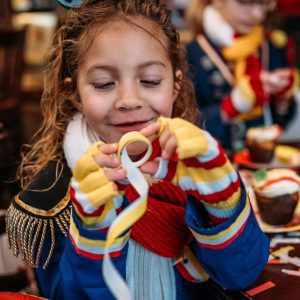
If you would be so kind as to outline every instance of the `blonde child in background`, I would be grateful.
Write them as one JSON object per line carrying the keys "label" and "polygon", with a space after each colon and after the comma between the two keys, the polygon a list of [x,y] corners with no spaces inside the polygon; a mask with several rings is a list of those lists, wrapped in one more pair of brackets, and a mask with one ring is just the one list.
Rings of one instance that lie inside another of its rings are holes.
{"label": "blonde child in background", "polygon": [[186,13],[187,21],[195,37],[187,46],[187,54],[190,71],[190,75],[195,87],[197,102],[201,111],[207,119],[206,128],[214,137],[220,140],[225,148],[236,150],[243,148],[246,128],[262,125],[270,125],[274,122],[284,127],[291,120],[296,109],[293,95],[298,87],[298,72],[294,66],[292,41],[280,30],[265,30],[264,24],[269,12],[275,8],[277,0],[190,0]]}
{"label": "blonde child in background", "polygon": [[[137,191],[126,181],[127,173],[116,154],[120,138],[131,131],[138,131],[152,142],[153,152],[148,161],[140,167],[149,185],[147,210],[141,218],[119,236],[108,250],[114,265],[128,286],[132,299],[222,299],[215,289],[210,291],[202,288],[208,278],[223,288],[237,290],[245,288],[257,278],[267,261],[269,253],[269,241],[257,224],[240,177],[229,162],[220,145],[206,132],[193,125],[197,111],[191,83],[187,80],[187,67],[177,33],[170,20],[170,12],[155,1],[125,1],[85,1],[81,4],[68,1],[59,1],[72,7],[61,27],[56,33],[46,72],[45,90],[41,102],[44,120],[37,140],[24,156],[19,174],[23,187],[22,192],[14,198],[7,215],[7,228],[11,247],[16,255],[20,254],[26,262],[35,268],[42,296],[53,299],[113,299],[118,287],[108,289],[107,282],[113,278],[104,278],[102,271],[107,233],[113,223],[138,198]],[[143,143],[127,149],[131,158],[139,158],[146,150]]]}

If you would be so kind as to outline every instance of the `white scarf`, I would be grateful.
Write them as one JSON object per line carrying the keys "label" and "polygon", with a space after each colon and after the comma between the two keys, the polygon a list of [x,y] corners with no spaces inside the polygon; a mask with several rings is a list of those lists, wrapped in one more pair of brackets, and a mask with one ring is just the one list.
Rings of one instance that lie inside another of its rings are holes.
{"label": "white scarf", "polygon": [[89,147],[99,139],[95,133],[91,129],[88,125],[85,118],[81,113],[77,113],[73,118],[68,125],[67,130],[64,137],[63,146],[64,153],[69,167],[70,167],[73,172],[78,159],[84,154]]}
{"label": "white scarf", "polygon": [[[147,250],[137,243],[130,239],[126,263],[126,281],[129,287],[133,300],[176,300],[176,293],[175,276],[173,266],[173,262],[171,258],[165,258],[155,254]],[[83,114],[77,113],[69,123],[64,137],[63,146],[65,157],[68,165],[71,169],[73,171],[78,160],[92,144],[99,140],[96,133],[89,127]]]}
{"label": "white scarf", "polygon": [[229,46],[233,44],[234,38],[234,30],[232,27],[220,14],[211,4],[205,7],[203,14],[203,28],[205,33],[210,40],[216,45],[220,47]]}

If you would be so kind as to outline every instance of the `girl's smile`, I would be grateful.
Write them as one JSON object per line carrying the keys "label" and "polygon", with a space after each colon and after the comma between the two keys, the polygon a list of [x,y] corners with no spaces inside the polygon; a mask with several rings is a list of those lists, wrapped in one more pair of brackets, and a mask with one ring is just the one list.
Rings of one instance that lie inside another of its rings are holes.
{"label": "girl's smile", "polygon": [[124,122],[122,122],[122,121],[111,124],[113,126],[117,128],[115,129],[121,132],[119,133],[124,133],[122,134],[132,131],[139,131],[141,130],[152,123],[156,121],[156,118],[150,118],[142,120],[141,119],[137,117],[135,120],[134,118],[131,120],[124,120]]}

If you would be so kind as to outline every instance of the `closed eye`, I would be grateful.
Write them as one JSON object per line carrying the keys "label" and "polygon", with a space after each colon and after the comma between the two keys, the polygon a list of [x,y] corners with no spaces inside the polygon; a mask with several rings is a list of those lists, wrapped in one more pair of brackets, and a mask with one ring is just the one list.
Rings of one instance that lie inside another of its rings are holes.
{"label": "closed eye", "polygon": [[141,84],[147,87],[156,87],[161,85],[161,80],[141,80],[141,82],[140,80]]}
{"label": "closed eye", "polygon": [[108,89],[112,88],[115,84],[116,83],[112,81],[112,82],[96,83],[92,83],[95,89],[105,90]]}

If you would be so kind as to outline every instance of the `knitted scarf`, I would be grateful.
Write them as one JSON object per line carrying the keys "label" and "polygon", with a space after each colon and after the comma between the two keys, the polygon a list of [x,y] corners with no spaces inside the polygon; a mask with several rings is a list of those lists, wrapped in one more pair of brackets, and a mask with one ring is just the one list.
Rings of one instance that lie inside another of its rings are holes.
{"label": "knitted scarf", "polygon": [[204,31],[207,35],[209,39],[222,49],[222,53],[225,59],[234,63],[234,74],[237,81],[245,74],[245,61],[250,55],[254,55],[262,44],[264,36],[264,31],[262,26],[257,26],[252,29],[248,34],[242,35],[236,35],[232,27],[225,21],[217,10],[211,5],[210,5],[205,8],[203,17],[203,21]]}
{"label": "knitted scarf", "polygon": [[[176,298],[175,291],[175,278],[172,264],[172,260],[182,252],[183,248],[191,239],[191,234],[185,223],[185,214],[186,194],[180,189],[174,186],[169,182],[165,182],[161,181],[151,185],[149,191],[147,211],[141,219],[132,226],[131,233],[131,238],[138,243],[131,242],[130,240],[126,266],[126,280],[135,299],[154,299],[150,297],[155,295],[155,299],[172,299]],[[63,148],[68,165],[73,171],[79,157],[98,139],[96,134],[90,129],[83,115],[79,112],[73,118],[69,124],[64,139]],[[125,195],[130,202],[134,201],[138,196],[137,191],[130,185],[125,186]],[[156,152],[151,157],[159,155],[159,147],[155,145]],[[142,292],[143,297],[139,298]],[[159,277],[161,281],[157,280]]]}

